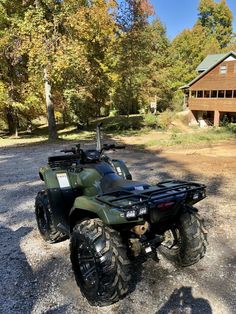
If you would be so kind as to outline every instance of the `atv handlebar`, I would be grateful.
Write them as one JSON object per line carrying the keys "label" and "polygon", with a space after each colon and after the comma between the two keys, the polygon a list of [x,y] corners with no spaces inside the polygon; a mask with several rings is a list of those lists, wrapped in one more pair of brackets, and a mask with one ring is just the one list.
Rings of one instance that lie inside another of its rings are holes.
{"label": "atv handlebar", "polygon": [[[104,144],[100,152],[101,154],[104,150],[108,151],[108,150],[125,149],[125,146],[123,145],[108,144]],[[72,147],[71,149],[65,149],[60,151],[60,152],[67,153],[78,154],[82,152],[83,152],[80,148],[79,144],[78,146],[77,144],[76,147]]]}
{"label": "atv handlebar", "polygon": [[62,150],[59,152],[68,153],[74,153],[75,150],[73,148],[71,149],[66,149],[68,150],[64,149],[66,150]]}
{"label": "atv handlebar", "polygon": [[67,149],[61,150],[61,152],[68,153],[79,154],[81,150],[80,148],[80,144],[75,145],[77,146],[70,148],[72,149]]}
{"label": "atv handlebar", "polygon": [[109,150],[114,149],[112,150],[119,149],[125,149],[125,146],[123,145],[107,144],[104,144],[102,150]]}

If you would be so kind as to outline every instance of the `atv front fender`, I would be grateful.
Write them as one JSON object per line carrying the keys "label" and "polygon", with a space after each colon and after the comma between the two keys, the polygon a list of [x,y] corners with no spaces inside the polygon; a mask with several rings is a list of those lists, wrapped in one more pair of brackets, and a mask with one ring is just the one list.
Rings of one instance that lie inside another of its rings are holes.
{"label": "atv front fender", "polygon": [[81,197],[77,197],[74,202],[74,204],[70,212],[70,225],[73,225],[76,221],[74,220],[79,220],[87,217],[97,217],[101,219],[105,224],[110,225],[118,224],[131,223],[130,222],[126,220],[122,212],[118,209],[99,202],[95,199],[90,197],[82,196]]}
{"label": "atv front fender", "polygon": [[132,180],[132,176],[129,171],[125,163],[123,162],[125,161],[120,160],[112,159],[110,162],[117,173],[118,175],[124,179],[128,180]]}

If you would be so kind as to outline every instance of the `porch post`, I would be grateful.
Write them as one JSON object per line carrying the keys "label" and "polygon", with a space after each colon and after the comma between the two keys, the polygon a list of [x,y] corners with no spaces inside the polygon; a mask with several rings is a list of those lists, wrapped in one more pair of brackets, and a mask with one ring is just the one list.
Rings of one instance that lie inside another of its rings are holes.
{"label": "porch post", "polygon": [[214,110],[214,125],[215,127],[219,127],[220,117],[220,113],[217,109],[215,112]]}

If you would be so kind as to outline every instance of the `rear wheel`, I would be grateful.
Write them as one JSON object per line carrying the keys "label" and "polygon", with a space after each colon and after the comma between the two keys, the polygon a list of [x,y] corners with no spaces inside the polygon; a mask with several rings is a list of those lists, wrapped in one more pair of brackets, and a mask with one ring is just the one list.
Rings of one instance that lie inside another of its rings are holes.
{"label": "rear wheel", "polygon": [[71,243],[70,247],[71,251],[71,261],[77,284],[80,288],[82,293],[87,299],[91,305],[97,305],[102,306],[109,305],[116,302],[126,294],[128,290],[128,286],[130,278],[129,271],[129,261],[126,252],[126,246],[122,241],[118,232],[106,226],[98,219],[88,219],[79,223],[74,227],[71,239]]}
{"label": "rear wheel", "polygon": [[35,211],[36,219],[39,231],[44,240],[50,243],[54,243],[62,241],[68,238],[66,235],[59,231],[57,231],[53,223],[53,218],[48,198],[46,191],[40,191],[37,195],[35,203]]}
{"label": "rear wheel", "polygon": [[206,233],[203,224],[201,220],[197,214],[191,210],[181,214],[179,222],[175,227],[171,229],[166,231],[164,235],[165,239],[162,244],[159,248],[160,252],[167,258],[172,261],[177,263],[182,266],[188,266],[192,265],[196,263],[205,255],[207,242]]}

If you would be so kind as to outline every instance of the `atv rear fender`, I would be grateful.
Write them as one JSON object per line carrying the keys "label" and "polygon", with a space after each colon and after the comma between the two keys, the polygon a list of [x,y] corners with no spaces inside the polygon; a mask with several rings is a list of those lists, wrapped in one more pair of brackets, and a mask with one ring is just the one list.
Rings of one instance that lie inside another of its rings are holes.
{"label": "atv rear fender", "polygon": [[[41,167],[39,173],[40,179],[44,181],[52,212],[54,219],[55,228],[59,223],[68,224],[68,218],[69,212],[74,202],[75,198],[82,194],[81,189],[82,183],[79,176],[75,173],[68,173],[67,171],[58,169],[57,171],[52,170],[49,166]],[[63,174],[62,175],[67,178],[68,186],[61,188],[57,175]]]}
{"label": "atv rear fender", "polygon": [[[126,224],[131,222],[127,221],[127,220],[119,209],[100,202],[93,198],[84,196],[80,196],[75,199],[74,204],[70,212],[69,217],[70,215],[69,222],[72,229],[76,222],[85,218],[93,218],[97,217],[101,219],[105,224],[110,225]],[[141,222],[140,218],[137,222]]]}

